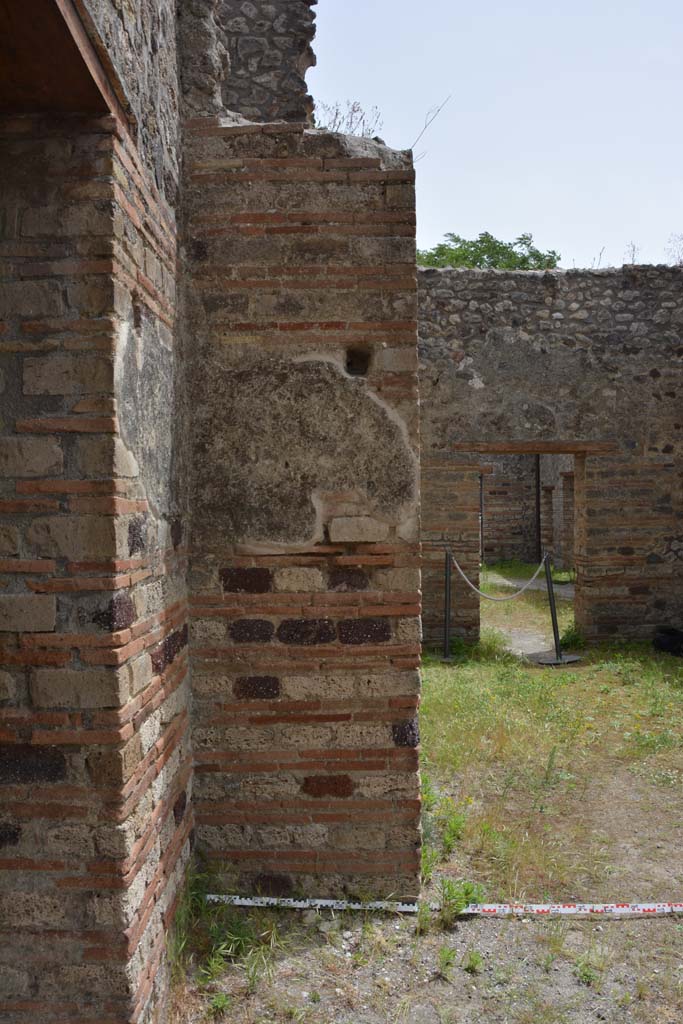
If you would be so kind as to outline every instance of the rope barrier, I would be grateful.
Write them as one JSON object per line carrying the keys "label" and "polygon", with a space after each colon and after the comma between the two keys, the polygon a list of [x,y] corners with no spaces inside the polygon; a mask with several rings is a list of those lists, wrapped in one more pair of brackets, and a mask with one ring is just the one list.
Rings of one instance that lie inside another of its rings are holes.
{"label": "rope barrier", "polygon": [[487,600],[500,603],[514,600],[527,590],[540,574],[545,564],[546,557],[545,554],[533,576],[517,591],[514,594],[503,597],[494,597],[483,592],[474,585],[467,577],[457,561],[450,548],[446,547],[448,553],[452,562],[459,574],[467,585],[476,593],[481,597]]}

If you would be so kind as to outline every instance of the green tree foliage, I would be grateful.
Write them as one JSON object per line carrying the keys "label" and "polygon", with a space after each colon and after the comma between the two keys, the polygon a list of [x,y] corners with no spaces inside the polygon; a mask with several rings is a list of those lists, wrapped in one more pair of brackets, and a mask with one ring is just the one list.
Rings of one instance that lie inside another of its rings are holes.
{"label": "green tree foliage", "polygon": [[430,250],[418,250],[417,261],[419,265],[438,268],[449,267],[513,270],[543,270],[557,267],[561,255],[552,249],[544,252],[535,247],[531,233],[523,233],[513,242],[505,242],[498,239],[488,232],[482,232],[475,240],[467,240],[453,233],[445,234],[445,240]]}

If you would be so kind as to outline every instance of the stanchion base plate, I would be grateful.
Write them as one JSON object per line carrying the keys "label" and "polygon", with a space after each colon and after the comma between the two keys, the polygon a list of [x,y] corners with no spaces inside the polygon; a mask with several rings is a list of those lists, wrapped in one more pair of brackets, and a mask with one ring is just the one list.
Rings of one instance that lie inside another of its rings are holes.
{"label": "stanchion base plate", "polygon": [[559,660],[556,656],[550,655],[538,658],[536,660],[538,664],[546,666],[559,666],[576,663],[580,661],[581,657],[577,655],[563,654]]}

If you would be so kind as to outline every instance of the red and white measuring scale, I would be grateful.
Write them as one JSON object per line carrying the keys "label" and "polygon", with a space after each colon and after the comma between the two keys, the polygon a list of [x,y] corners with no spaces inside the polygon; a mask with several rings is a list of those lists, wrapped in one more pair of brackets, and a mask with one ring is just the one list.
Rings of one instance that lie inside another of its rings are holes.
{"label": "red and white measuring scale", "polygon": [[[567,916],[585,918],[599,917],[610,918],[648,918],[670,915],[683,914],[683,902],[642,902],[638,903],[550,903],[546,904],[524,903],[493,903],[471,904],[464,908],[458,916],[464,917],[505,918],[542,918]],[[384,901],[374,901],[366,902],[347,900],[315,899],[298,899],[260,896],[246,897],[231,895],[209,895],[208,901],[241,907],[263,907],[298,910],[325,910],[369,912],[380,911],[393,913],[416,914],[420,908],[418,902]],[[429,904],[432,911],[441,910],[439,904]]]}

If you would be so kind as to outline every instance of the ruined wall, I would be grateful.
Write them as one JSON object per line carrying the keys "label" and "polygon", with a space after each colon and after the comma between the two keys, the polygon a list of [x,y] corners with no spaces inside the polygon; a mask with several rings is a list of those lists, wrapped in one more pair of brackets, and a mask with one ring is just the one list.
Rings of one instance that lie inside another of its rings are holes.
{"label": "ruined wall", "polygon": [[[680,623],[683,599],[679,582],[683,527],[681,460],[683,421],[680,413],[681,333],[683,322],[683,270],[669,267],[625,267],[620,270],[536,272],[420,271],[421,426],[423,447],[424,535],[432,542],[461,534],[471,504],[469,487],[459,488],[457,470],[469,452],[504,450],[508,442],[557,443],[560,451],[573,451],[562,443],[583,442],[586,454],[575,459],[576,517],[577,619],[584,632],[591,637],[650,636],[656,623]],[[429,466],[439,458],[441,487],[452,464],[452,525],[427,504]],[[455,601],[468,620],[469,636],[476,630],[479,604],[458,586]],[[473,550],[462,554],[476,574]]]}
{"label": "ruined wall", "polygon": [[3,1020],[137,1021],[147,1019],[173,897],[187,854],[191,817],[186,809],[189,772],[182,551],[170,528],[178,505],[168,478],[172,433],[175,229],[146,183],[134,149],[117,136],[112,118],[89,123],[25,117],[4,120],[1,133],[0,352],[2,395],[0,450],[0,906],[0,1005]]}
{"label": "ruined wall", "polygon": [[188,144],[187,248],[189,255],[188,310],[192,348],[193,467],[191,564],[192,646],[198,847],[232,888],[286,893],[301,889],[317,896],[345,892],[416,893],[419,859],[416,708],[418,699],[419,622],[417,410],[413,174],[408,157],[376,145],[282,125],[229,127],[209,120],[195,123]]}
{"label": "ruined wall", "polygon": [[315,56],[310,45],[315,33],[313,8],[316,0],[197,0],[191,4],[179,6],[178,17],[182,56],[182,92],[187,111],[193,116],[232,112],[256,122],[280,121],[309,122],[313,109],[313,99],[308,95],[305,80],[306,70],[315,64]]}
{"label": "ruined wall", "polygon": [[229,55],[230,73],[221,86],[224,107],[254,121],[273,121],[280,120],[304,122],[309,120],[313,109],[313,99],[308,95],[304,76],[308,68],[315,64],[315,56],[310,45],[314,35],[314,12],[310,9],[317,4],[317,0],[219,0],[219,17],[225,47]]}

